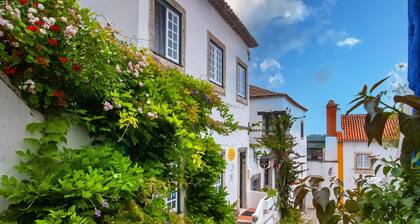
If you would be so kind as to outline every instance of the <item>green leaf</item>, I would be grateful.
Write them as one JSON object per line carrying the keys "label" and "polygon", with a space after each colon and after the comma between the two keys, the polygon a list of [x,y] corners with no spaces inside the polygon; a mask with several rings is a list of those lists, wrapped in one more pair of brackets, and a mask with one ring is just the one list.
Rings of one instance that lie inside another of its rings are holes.
{"label": "green leaf", "polygon": [[400,126],[400,130],[403,135],[404,135],[408,142],[412,144],[413,147],[417,149],[420,148],[420,116],[416,115],[408,115],[404,113],[400,113],[399,116]]}
{"label": "green leaf", "polygon": [[383,173],[385,176],[391,171],[392,167],[390,166],[385,166],[383,169]]}
{"label": "green leaf", "polygon": [[359,211],[359,207],[356,201],[352,200],[346,200],[345,205],[344,205],[347,211],[351,213],[357,213]]}
{"label": "green leaf", "polygon": [[365,127],[365,131],[368,138],[368,145],[370,145],[375,138],[378,143],[378,144],[382,145],[382,140],[385,127],[386,124],[388,119],[391,114],[390,112],[386,112],[378,111],[374,119],[371,122],[370,115],[368,114],[366,115],[364,129]]}
{"label": "green leaf", "polygon": [[36,150],[40,148],[41,146],[41,144],[38,139],[30,138],[25,138],[24,141],[24,143]]}
{"label": "green leaf", "polygon": [[379,170],[382,166],[382,164],[378,164],[375,168],[375,172],[374,170],[375,176],[377,174]]}
{"label": "green leaf", "polygon": [[330,196],[330,192],[329,188],[323,187],[321,190],[313,189],[313,197],[316,202],[320,205],[324,212],[326,211],[326,208],[329,201]]}
{"label": "green leaf", "polygon": [[334,215],[328,219],[327,224],[337,224],[341,219],[340,215],[336,214],[337,215]]}
{"label": "green leaf", "polygon": [[364,100],[362,100],[357,103],[347,111],[345,115],[347,116],[348,115],[354,110],[356,109],[364,103]]}
{"label": "green leaf", "polygon": [[371,93],[379,86],[384,82],[392,76],[389,76],[385,78],[376,83],[371,87],[370,92]]}
{"label": "green leaf", "polygon": [[368,88],[366,84],[363,86],[362,92],[361,90],[360,95],[366,95],[367,91]]}
{"label": "green leaf", "polygon": [[309,191],[308,189],[303,186],[300,186],[296,188],[294,192],[295,197],[294,204],[295,209],[304,199]]}
{"label": "green leaf", "polygon": [[397,103],[403,103],[410,106],[418,111],[420,111],[420,97],[419,97],[412,95],[408,95],[404,96],[396,96],[394,97],[394,101]]}
{"label": "green leaf", "polygon": [[36,132],[42,132],[44,128],[44,124],[42,123],[30,123],[32,124],[28,124],[26,128],[26,130],[30,132],[32,134]]}

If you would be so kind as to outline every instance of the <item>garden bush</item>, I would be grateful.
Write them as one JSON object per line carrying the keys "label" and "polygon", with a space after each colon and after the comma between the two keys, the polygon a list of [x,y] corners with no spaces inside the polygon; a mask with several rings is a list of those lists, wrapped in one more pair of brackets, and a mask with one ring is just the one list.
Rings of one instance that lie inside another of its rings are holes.
{"label": "garden bush", "polygon": [[[89,10],[80,8],[75,0],[10,0],[0,3],[0,68],[30,107],[43,113],[47,117],[45,122],[28,126],[28,130],[42,135],[41,139],[31,138],[25,140],[32,144],[29,150],[18,152],[23,162],[16,168],[29,178],[20,182],[13,177],[3,177],[0,194],[11,202],[9,209],[3,213],[3,217],[23,223],[39,220],[62,221],[123,223],[124,219],[152,223],[171,220],[186,221],[169,214],[163,203],[164,195],[173,190],[185,189],[187,193],[188,216],[217,223],[227,223],[225,217],[232,217],[233,210],[224,198],[225,191],[216,191],[214,184],[226,166],[220,155],[220,146],[214,143],[210,133],[228,134],[236,129],[237,125],[227,107],[213,90],[209,83],[198,80],[175,69],[166,68],[144,49],[137,49],[117,39],[115,31],[109,26],[101,27]],[[79,124],[87,129],[93,141],[91,146],[75,150],[66,148],[66,131],[69,124]],[[212,115],[216,110],[220,115],[222,122],[213,120]],[[95,211],[103,207],[100,217]],[[51,169],[60,161],[62,165]],[[101,206],[105,200],[108,206]]]}

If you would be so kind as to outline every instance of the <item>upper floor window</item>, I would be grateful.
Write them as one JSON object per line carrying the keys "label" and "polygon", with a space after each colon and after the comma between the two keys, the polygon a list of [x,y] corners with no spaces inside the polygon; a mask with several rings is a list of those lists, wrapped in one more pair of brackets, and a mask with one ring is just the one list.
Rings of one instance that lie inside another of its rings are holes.
{"label": "upper floor window", "polygon": [[355,162],[356,164],[356,169],[371,169],[371,155],[369,154],[356,154]]}
{"label": "upper floor window", "polygon": [[322,161],[323,159],[323,149],[321,148],[308,148],[307,151],[307,156],[308,160],[315,161]]}
{"label": "upper floor window", "polygon": [[156,0],[155,4],[154,39],[154,52],[168,59],[177,64],[180,64],[181,50],[181,24],[182,16],[180,12],[170,5],[164,0]]}
{"label": "upper floor window", "polygon": [[223,53],[223,49],[215,43],[212,40],[209,45],[209,69],[210,67],[209,76],[209,80],[216,84],[220,86],[224,86],[223,79],[224,74],[223,67],[224,66],[223,61],[224,54]]}
{"label": "upper floor window", "polygon": [[241,97],[246,99],[247,97],[247,71],[245,67],[240,63],[238,63],[237,66],[237,87],[237,95]]}

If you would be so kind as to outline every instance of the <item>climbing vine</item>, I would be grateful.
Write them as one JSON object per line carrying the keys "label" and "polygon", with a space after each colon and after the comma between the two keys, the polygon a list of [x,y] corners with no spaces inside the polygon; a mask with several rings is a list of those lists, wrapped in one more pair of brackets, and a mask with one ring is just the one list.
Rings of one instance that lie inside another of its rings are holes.
{"label": "climbing vine", "polygon": [[[44,123],[28,125],[28,130],[43,135],[40,139],[32,138],[25,140],[31,143],[27,150],[17,152],[23,162],[17,167],[18,171],[28,176],[27,180],[22,181],[12,177],[3,177],[0,194],[11,202],[9,209],[3,213],[3,217],[24,222],[38,220],[81,220],[122,223],[122,219],[142,221],[148,223],[173,219],[164,205],[165,194],[176,189],[185,189],[187,193],[186,202],[190,211],[189,217],[223,224],[226,217],[232,216],[233,211],[224,198],[225,190],[216,190],[213,184],[223,171],[225,164],[219,154],[221,147],[214,143],[210,133],[215,132],[224,135],[236,130],[237,125],[227,107],[213,90],[211,84],[198,80],[175,69],[166,68],[144,49],[138,49],[118,40],[116,32],[109,26],[101,27],[88,9],[80,9],[75,0],[62,1],[58,0],[11,0],[0,3],[0,51],[2,78],[12,83],[31,108],[41,111],[47,117]],[[66,141],[66,130],[70,124],[86,127],[93,143],[79,150],[60,148]],[[53,166],[61,162],[64,166],[57,169],[43,167],[47,160]],[[222,122],[213,119],[212,114],[216,110],[220,115]],[[206,206],[213,209],[207,209],[195,197],[208,202]],[[203,173],[207,181],[197,181]],[[51,170],[55,171],[47,175],[40,174]],[[202,193],[197,195],[197,188]]]}
{"label": "climbing vine", "polygon": [[277,207],[282,217],[287,217],[293,213],[293,204],[292,199],[290,196],[293,190],[293,186],[299,179],[299,177],[302,172],[300,168],[302,164],[301,164],[296,160],[302,157],[293,150],[295,143],[295,138],[289,133],[295,120],[288,111],[278,116],[279,117],[273,115],[269,121],[265,131],[257,141],[263,147],[271,150],[268,156],[273,159],[276,176],[276,182],[275,180],[276,187],[275,191],[269,191],[269,195],[277,197]]}

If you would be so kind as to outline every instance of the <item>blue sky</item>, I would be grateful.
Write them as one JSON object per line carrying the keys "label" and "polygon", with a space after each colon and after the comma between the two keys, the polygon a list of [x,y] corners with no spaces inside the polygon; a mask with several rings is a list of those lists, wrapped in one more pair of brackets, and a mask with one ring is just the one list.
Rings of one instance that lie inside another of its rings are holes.
{"label": "blue sky", "polygon": [[[404,72],[396,71],[395,64],[407,62],[407,0],[313,0],[309,1],[291,0],[227,0],[260,43],[260,47],[252,51],[251,74],[250,83],[276,91],[285,92],[309,109],[306,122],[307,134],[325,133],[325,105],[331,98],[339,104],[343,113],[349,108],[348,103],[362,87],[364,83],[371,85],[390,74],[400,74],[383,87],[389,87],[395,82],[400,82],[399,77],[404,77]],[[358,113],[364,112],[359,109]]]}

